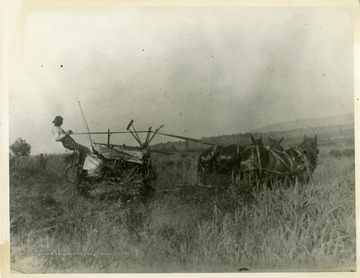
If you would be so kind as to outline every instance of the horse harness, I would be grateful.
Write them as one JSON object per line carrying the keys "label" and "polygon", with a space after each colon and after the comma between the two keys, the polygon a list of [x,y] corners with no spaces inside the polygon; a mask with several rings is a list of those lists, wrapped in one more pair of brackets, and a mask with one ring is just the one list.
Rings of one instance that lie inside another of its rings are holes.
{"label": "horse harness", "polygon": [[[298,173],[302,171],[306,168],[307,173],[311,178],[311,174],[314,170],[314,168],[311,164],[308,158],[300,148],[299,146],[292,146],[291,148],[296,152],[297,156],[290,155],[284,151],[280,151],[269,148],[264,148],[268,151],[274,155],[289,171],[283,172],[275,171],[268,168],[264,168],[261,163],[262,159],[260,152],[260,147],[256,145],[249,146],[240,152],[240,147],[237,143],[237,155],[241,155],[250,149],[252,152],[250,157],[247,161],[253,166],[245,169],[241,169],[241,160],[240,163],[240,172],[246,172],[250,171],[259,170],[261,177],[262,172],[266,172],[277,175],[282,176],[286,176]],[[289,160],[293,161],[300,160],[301,165],[294,169],[289,166],[286,162],[278,153],[284,154]],[[216,144],[212,149],[211,155],[215,154],[217,150]],[[200,163],[201,168],[205,172],[204,166]],[[256,153],[253,151],[256,150]]]}
{"label": "horse harness", "polygon": [[[305,167],[307,172],[310,178],[311,176],[312,171],[313,173],[314,168],[311,164],[307,156],[301,150],[298,146],[292,146],[292,148],[296,153],[298,156],[289,155],[284,151],[277,151],[272,149],[268,149],[268,151],[278,158],[281,162],[288,170],[287,172],[281,172],[275,171],[268,169],[265,168],[264,171],[282,176],[287,176],[293,174],[294,174],[301,172]],[[285,155],[288,159],[293,161],[298,160],[300,160],[301,164],[300,166],[294,169],[288,166],[288,165],[281,156],[276,153],[281,153]]]}

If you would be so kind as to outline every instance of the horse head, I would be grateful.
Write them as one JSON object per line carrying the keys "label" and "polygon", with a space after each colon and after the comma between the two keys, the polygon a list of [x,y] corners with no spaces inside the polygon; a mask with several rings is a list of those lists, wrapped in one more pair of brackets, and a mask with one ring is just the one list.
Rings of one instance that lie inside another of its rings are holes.
{"label": "horse head", "polygon": [[252,135],[251,136],[252,144],[253,146],[264,147],[264,145],[262,141],[262,137],[261,137],[258,139],[254,139]]}
{"label": "horse head", "polygon": [[254,167],[258,170],[258,174],[262,177],[262,166],[265,157],[265,159],[267,159],[268,153],[262,141],[262,136],[258,139],[254,139],[254,138],[251,134],[251,139],[252,143],[249,147],[250,152],[248,156],[244,155],[246,159],[243,159],[242,162],[243,164],[247,164],[246,168],[250,169]]}
{"label": "horse head", "polygon": [[305,135],[304,136],[303,142],[299,145],[299,148],[302,152],[309,160],[313,168],[314,170],[316,166],[317,157],[319,153],[319,150],[317,146],[317,136],[316,134],[314,138],[310,138]]}
{"label": "horse head", "polygon": [[272,149],[278,151],[284,151],[284,149],[281,145],[282,140],[283,142],[284,137],[280,138],[282,139],[276,140],[271,138],[271,137],[267,138],[269,139],[270,145],[270,149]]}

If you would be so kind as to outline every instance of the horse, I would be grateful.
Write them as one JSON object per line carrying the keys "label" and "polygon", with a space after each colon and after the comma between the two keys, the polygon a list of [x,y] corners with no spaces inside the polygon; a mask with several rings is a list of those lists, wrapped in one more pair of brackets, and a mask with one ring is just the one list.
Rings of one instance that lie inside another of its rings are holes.
{"label": "horse", "polygon": [[242,146],[233,144],[225,147],[221,150],[215,158],[214,160],[215,164],[215,169],[217,173],[222,174],[229,174],[232,170],[233,166],[238,163],[240,159],[240,155],[243,151],[244,149]]}
{"label": "horse", "polygon": [[214,163],[216,158],[220,152],[224,147],[218,145],[214,145],[200,154],[198,158],[198,177],[199,175],[201,181],[204,182],[206,177],[212,174],[217,172],[216,170],[215,163]]}
{"label": "horse", "polygon": [[253,173],[254,170],[258,170],[256,161],[259,161],[259,150],[264,148],[262,141],[262,137],[258,139],[255,139],[251,136],[252,143],[248,147],[243,147],[237,144],[230,145],[225,147],[219,146],[215,146],[208,149],[199,156],[198,161],[198,173],[201,180],[204,181],[206,176],[215,175],[223,175],[238,179],[242,179],[245,175],[245,173]]}
{"label": "horse", "polygon": [[283,142],[284,137],[280,138],[282,139],[277,140],[273,139],[270,137],[268,137],[268,139],[270,143],[270,144],[269,148],[273,150],[280,151],[284,151],[284,149],[281,145],[282,140]]}
{"label": "horse", "polygon": [[[237,159],[228,160],[233,163],[232,169],[233,177],[235,173],[236,180],[240,181],[244,180],[251,183],[260,181],[260,180],[264,173],[263,164],[264,159],[268,156],[269,149],[275,151],[284,151],[284,149],[281,145],[282,140],[283,142],[284,137],[278,140],[275,140],[269,137],[270,145],[269,147],[265,147],[262,141],[262,137],[255,139],[251,135],[252,144],[238,153]],[[220,153],[219,157],[222,155]]]}
{"label": "horse", "polygon": [[248,146],[241,152],[239,157],[240,161],[233,169],[233,173],[235,173],[235,179],[238,181],[248,181],[250,182],[257,181],[262,174],[262,169],[261,158],[266,151],[266,149],[262,141],[262,137],[255,139],[251,136],[252,143]]}
{"label": "horse", "polygon": [[310,181],[317,165],[317,157],[319,153],[319,150],[317,146],[317,134],[314,138],[310,138],[305,135],[303,141],[299,145],[290,147],[286,150],[277,150],[269,148],[261,160],[261,165],[263,169],[263,174],[262,179],[273,182],[279,180],[286,184],[297,181],[300,183],[306,183]]}

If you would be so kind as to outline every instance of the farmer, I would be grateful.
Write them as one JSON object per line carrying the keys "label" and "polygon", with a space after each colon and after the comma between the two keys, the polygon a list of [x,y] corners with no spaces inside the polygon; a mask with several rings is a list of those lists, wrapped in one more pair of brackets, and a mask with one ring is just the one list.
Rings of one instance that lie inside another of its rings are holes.
{"label": "farmer", "polygon": [[91,153],[90,149],[83,145],[79,144],[69,135],[73,133],[71,130],[69,130],[65,132],[61,127],[63,123],[63,118],[60,116],[56,116],[52,123],[54,123],[54,128],[53,126],[52,132],[57,142],[61,142],[65,148],[72,150],[78,150],[80,154],[79,162],[82,163],[84,160],[86,154]]}

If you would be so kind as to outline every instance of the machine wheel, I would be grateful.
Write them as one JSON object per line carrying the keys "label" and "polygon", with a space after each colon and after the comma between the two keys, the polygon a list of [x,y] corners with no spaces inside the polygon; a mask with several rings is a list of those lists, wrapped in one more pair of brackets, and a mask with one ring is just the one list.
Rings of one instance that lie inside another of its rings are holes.
{"label": "machine wheel", "polygon": [[79,167],[77,165],[73,165],[68,167],[67,168],[65,174],[66,179],[68,182],[77,183],[79,182]]}

